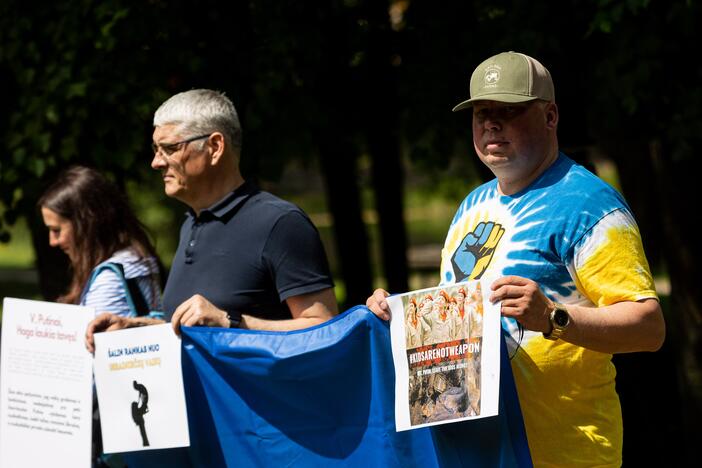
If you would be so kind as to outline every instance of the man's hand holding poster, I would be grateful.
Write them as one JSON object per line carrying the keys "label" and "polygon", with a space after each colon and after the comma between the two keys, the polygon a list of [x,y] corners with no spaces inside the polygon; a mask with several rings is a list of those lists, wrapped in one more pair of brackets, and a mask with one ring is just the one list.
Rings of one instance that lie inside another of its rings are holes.
{"label": "man's hand holding poster", "polygon": [[499,307],[488,302],[489,290],[481,281],[471,281],[447,286],[416,291],[389,297],[387,301],[391,309],[391,336],[396,375],[396,427],[398,431],[445,423],[496,415],[498,410],[499,388],[500,315]]}

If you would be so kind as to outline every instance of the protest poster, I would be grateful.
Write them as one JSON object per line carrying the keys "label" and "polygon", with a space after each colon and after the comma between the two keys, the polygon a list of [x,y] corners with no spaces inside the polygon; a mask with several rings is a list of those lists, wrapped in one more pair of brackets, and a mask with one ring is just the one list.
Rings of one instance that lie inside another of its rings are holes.
{"label": "protest poster", "polygon": [[84,338],[86,326],[94,316],[94,309],[86,307],[10,298],[3,300],[2,345],[0,360],[0,467],[66,466],[77,467],[89,467],[91,462],[92,401],[92,355],[85,349]]}
{"label": "protest poster", "polygon": [[387,301],[391,309],[391,338],[396,377],[395,400],[396,429],[400,431],[497,415],[499,394],[500,324],[499,307],[488,302],[489,289],[479,281],[469,281],[447,286],[419,290],[388,297]]}
{"label": "protest poster", "polygon": [[100,416],[104,453],[110,453],[169,448],[189,446],[188,424],[181,366],[181,339],[175,335],[170,324],[163,324],[95,334],[95,348],[94,371]]}

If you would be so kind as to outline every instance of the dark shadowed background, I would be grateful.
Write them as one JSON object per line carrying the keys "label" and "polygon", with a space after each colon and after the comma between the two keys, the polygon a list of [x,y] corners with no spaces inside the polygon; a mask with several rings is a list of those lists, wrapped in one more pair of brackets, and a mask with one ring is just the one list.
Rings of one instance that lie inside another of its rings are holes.
{"label": "dark shadowed background", "polygon": [[66,258],[50,248],[34,204],[55,172],[73,163],[94,166],[111,175],[128,192],[137,212],[152,232],[164,262],[169,265],[185,207],[163,195],[160,177],[149,168],[153,110],[168,96],[187,89],[204,87],[225,91],[239,111],[244,133],[242,160],[244,176],[305,208],[319,229],[332,263],[339,298],[346,307],[363,302],[376,285],[397,292],[436,284],[441,244],[456,205],[474,186],[491,176],[477,161],[470,142],[470,112],[452,114],[451,107],[467,97],[469,76],[477,64],[494,53],[512,49],[536,57],[553,73],[560,112],[559,140],[564,151],[622,191],[636,216],[663,303],[669,336],[659,353],[615,356],[625,424],[624,465],[686,465],[702,438],[696,426],[702,415],[702,325],[700,276],[701,245],[696,236],[698,178],[696,150],[702,141],[702,63],[699,52],[702,6],[693,1],[605,0],[545,2],[482,0],[448,2],[347,0],[304,2],[288,0],[204,1],[194,2],[155,0],[136,2],[113,0],[32,1],[0,0],[0,295],[53,299],[67,283]]}

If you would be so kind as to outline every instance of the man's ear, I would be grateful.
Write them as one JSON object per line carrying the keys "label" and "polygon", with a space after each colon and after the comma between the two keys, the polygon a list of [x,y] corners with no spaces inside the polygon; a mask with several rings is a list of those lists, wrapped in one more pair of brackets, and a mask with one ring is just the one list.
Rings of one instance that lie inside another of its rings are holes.
{"label": "man's ear", "polygon": [[213,132],[210,136],[207,142],[208,147],[211,153],[210,161],[211,165],[217,165],[220,161],[224,153],[226,144],[225,139],[223,134],[219,132]]}
{"label": "man's ear", "polygon": [[559,115],[558,108],[555,102],[550,102],[552,103],[548,103],[545,109],[545,114],[547,127],[553,129],[557,128],[558,121],[559,119]]}

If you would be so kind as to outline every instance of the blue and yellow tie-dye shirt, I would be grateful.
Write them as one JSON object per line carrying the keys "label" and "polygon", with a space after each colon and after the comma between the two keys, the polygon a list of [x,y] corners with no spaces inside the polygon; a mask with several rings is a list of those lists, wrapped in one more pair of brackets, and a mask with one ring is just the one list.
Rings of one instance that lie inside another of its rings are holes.
{"label": "blue and yellow tie-dye shirt", "polygon": [[[643,251],[639,231],[627,205],[618,192],[561,153],[556,162],[525,190],[510,196],[499,195],[496,179],[478,187],[460,205],[449,230],[442,253],[442,285],[472,279],[515,275],[535,280],[550,299],[561,303],[600,307],[623,301],[635,301],[656,296],[651,273]],[[532,455],[537,466],[621,466],[622,430],[621,410],[615,388],[615,371],[610,355],[589,350],[566,342],[545,340],[540,333],[519,330],[514,319],[502,318],[503,327],[512,335],[512,364]]]}

